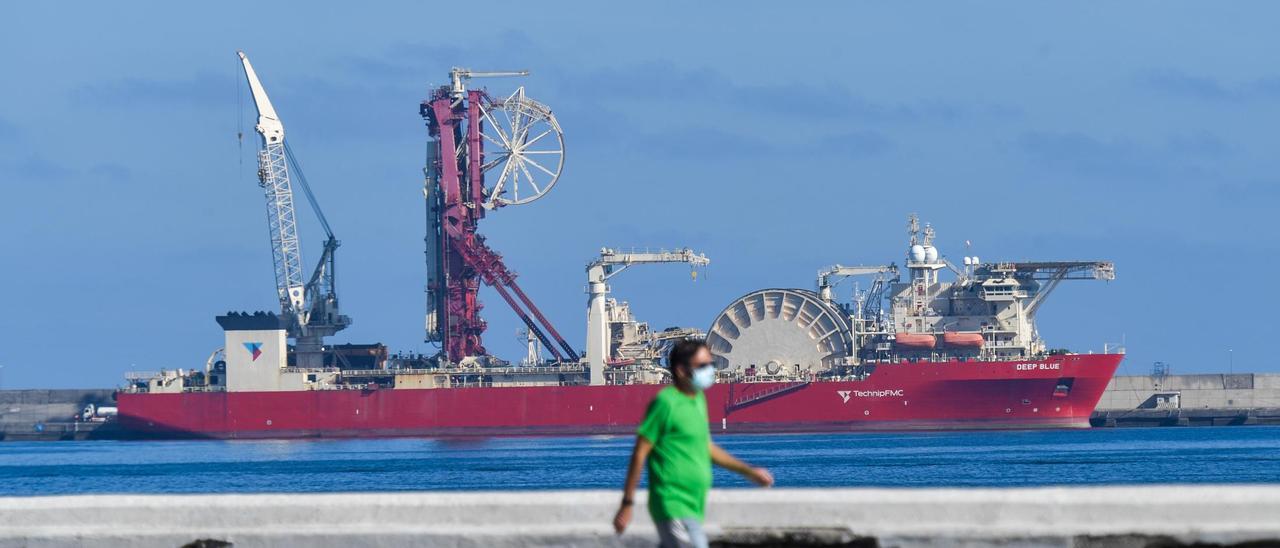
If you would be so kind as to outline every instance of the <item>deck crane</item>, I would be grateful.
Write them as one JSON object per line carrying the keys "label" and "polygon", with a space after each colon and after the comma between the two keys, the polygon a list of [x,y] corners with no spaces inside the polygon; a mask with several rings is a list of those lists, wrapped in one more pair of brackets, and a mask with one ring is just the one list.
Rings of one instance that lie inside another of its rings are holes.
{"label": "deck crane", "polygon": [[898,278],[898,268],[895,264],[875,266],[844,266],[838,264],[819,271],[817,279],[817,284],[820,297],[829,304],[834,303],[833,286],[841,279],[853,276],[877,275],[876,281],[878,286],[889,280]]}
{"label": "deck crane", "polygon": [[[894,282],[899,281],[899,270],[896,264],[869,266],[847,266],[838,264],[818,271],[817,286],[820,299],[827,304],[838,307],[845,312],[847,318],[853,325],[855,334],[854,347],[859,349],[866,339],[866,333],[881,320],[884,298]],[[868,291],[855,291],[852,307],[835,302],[833,287],[847,277],[874,275],[871,287]]]}
{"label": "deck crane", "polygon": [[[300,367],[324,367],[324,339],[351,325],[350,317],[340,314],[335,283],[335,253],[339,244],[285,138],[284,127],[244,51],[238,52],[258,114],[256,130],[262,138],[262,147],[258,153],[259,183],[265,194],[276,282],[282,317],[288,322],[288,336],[295,339],[296,365]],[[303,263],[294,210],[291,169],[326,235],[322,256],[309,278],[304,278]]]}
{"label": "deck crane", "polygon": [[597,385],[604,384],[604,370],[609,344],[609,333],[605,311],[605,305],[609,290],[607,283],[609,279],[635,264],[684,263],[697,267],[709,265],[710,261],[704,254],[697,254],[687,247],[673,251],[643,252],[620,252],[607,248],[602,248],[598,257],[587,265],[589,301],[588,299],[587,359],[590,371],[590,384]]}

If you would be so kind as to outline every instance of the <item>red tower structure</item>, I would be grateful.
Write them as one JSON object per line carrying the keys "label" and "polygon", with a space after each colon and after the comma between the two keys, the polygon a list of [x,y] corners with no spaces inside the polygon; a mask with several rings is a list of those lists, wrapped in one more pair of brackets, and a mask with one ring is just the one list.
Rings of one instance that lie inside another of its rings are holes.
{"label": "red tower structure", "polygon": [[[516,276],[477,231],[479,222],[488,212],[509,205],[527,204],[541,197],[556,183],[563,165],[563,135],[549,108],[524,96],[523,87],[508,97],[495,99],[482,90],[466,89],[465,82],[473,77],[520,76],[528,73],[480,73],[456,68],[451,71],[451,85],[438,88],[420,105],[420,114],[426,119],[430,135],[424,192],[427,203],[428,232],[426,237],[428,271],[426,341],[441,343],[447,359],[457,364],[462,358],[488,355],[481,339],[487,324],[479,315],[483,307],[477,296],[481,281],[494,288],[557,361],[578,361],[578,355],[515,282]],[[486,173],[494,171],[496,176],[486,184]]]}

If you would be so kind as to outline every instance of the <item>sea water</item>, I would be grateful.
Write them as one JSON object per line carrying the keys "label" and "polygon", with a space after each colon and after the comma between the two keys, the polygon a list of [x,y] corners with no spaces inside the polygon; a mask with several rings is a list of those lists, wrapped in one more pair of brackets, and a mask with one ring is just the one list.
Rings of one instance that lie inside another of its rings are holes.
{"label": "sea water", "polygon": [[[140,441],[32,442],[0,443],[0,495],[39,495],[101,493],[226,493],[620,488],[634,440],[630,437],[551,437],[547,438],[296,440],[286,441]],[[863,433],[807,435],[715,435],[715,441],[742,460],[771,469],[779,487],[938,487],[953,486],[1020,487],[1029,486],[1172,483],[1280,483],[1280,427],[1117,428],[1039,431]],[[714,483],[720,487],[744,487],[747,483],[730,473],[716,469]]]}

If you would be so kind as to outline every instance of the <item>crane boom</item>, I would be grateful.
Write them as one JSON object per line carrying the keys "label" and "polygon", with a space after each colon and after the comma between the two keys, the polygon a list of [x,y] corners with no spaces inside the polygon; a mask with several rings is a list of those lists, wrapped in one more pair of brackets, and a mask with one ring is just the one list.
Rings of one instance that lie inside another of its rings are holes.
{"label": "crane boom", "polygon": [[590,372],[590,381],[592,385],[604,384],[604,367],[609,344],[609,328],[605,315],[605,303],[609,289],[606,281],[634,264],[686,263],[696,267],[709,265],[710,261],[704,254],[698,254],[687,248],[670,251],[664,250],[656,252],[620,252],[604,247],[600,252],[600,256],[587,265],[589,299],[588,304],[588,330],[587,359]]}
{"label": "crane boom", "polygon": [[853,276],[880,275],[877,279],[877,285],[883,287],[883,283],[886,279],[885,275],[896,278],[898,274],[898,268],[895,264],[871,266],[846,266],[837,264],[819,271],[817,278],[818,291],[822,300],[830,304],[834,302],[834,296],[832,290],[833,278],[843,278]]}
{"label": "crane boom", "polygon": [[246,54],[240,50],[239,54],[258,114],[258,122],[255,128],[262,138],[262,147],[259,153],[259,183],[265,192],[277,290],[282,312],[299,318],[301,324],[305,324],[305,284],[300,245],[298,239],[293,197],[284,142],[284,128]]}
{"label": "crane boom", "polygon": [[284,128],[254,70],[244,51],[237,51],[238,56],[241,60],[259,116],[256,129],[264,139],[264,143],[270,143],[283,142],[284,136]]}
{"label": "crane boom", "polygon": [[[686,263],[696,266],[709,266],[710,260],[703,254],[697,254],[688,248],[684,248],[672,251],[663,250],[656,252],[620,252],[607,248],[602,248],[599,257],[588,264],[589,279],[593,282],[598,275],[601,281],[607,280],[633,264],[680,263]],[[591,272],[598,267],[598,273]]]}
{"label": "crane boom", "polygon": [[474,71],[465,68],[453,67],[450,72],[450,94],[455,98],[460,98],[466,93],[465,81],[474,78],[515,77],[521,77],[530,75],[528,70],[513,71]]}

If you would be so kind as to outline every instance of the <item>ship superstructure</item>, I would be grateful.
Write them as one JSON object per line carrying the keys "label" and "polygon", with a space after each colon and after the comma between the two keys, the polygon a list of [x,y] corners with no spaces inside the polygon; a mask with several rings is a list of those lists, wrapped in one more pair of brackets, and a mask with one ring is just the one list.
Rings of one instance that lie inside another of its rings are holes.
{"label": "ship superstructure", "polygon": [[[1044,355],[1048,350],[1035,328],[1035,314],[1061,281],[1073,279],[1111,280],[1115,277],[1114,264],[1106,261],[982,262],[978,256],[964,256],[961,268],[944,258],[933,244],[935,230],[927,224],[921,232],[917,216],[912,215],[909,222],[910,245],[906,260],[909,280],[896,280],[887,288],[891,314],[886,318],[871,317],[868,310],[856,310],[855,335],[862,341],[855,357],[871,361],[922,352],[929,355],[943,349],[951,355],[987,359],[1014,359]],[[939,274],[946,270],[955,276],[954,282],[940,281]]]}
{"label": "ship superstructure", "polygon": [[[834,266],[818,271],[816,292],[802,289],[775,289],[753,292],[732,303],[714,322],[707,338],[722,371],[746,373],[750,376],[789,378],[808,376],[861,377],[874,370],[874,365],[909,362],[1041,360],[1052,353],[1036,330],[1035,315],[1059,282],[1074,279],[1112,280],[1116,276],[1113,263],[1105,261],[983,262],[976,256],[965,256],[960,267],[942,256],[934,244],[935,231],[929,224],[921,228],[916,214],[909,217],[909,239],[904,269],[895,264],[872,266]],[[848,278],[870,278],[867,290],[855,288],[849,302],[837,301],[834,286]],[[954,279],[945,282],[941,274],[947,273]]]}

